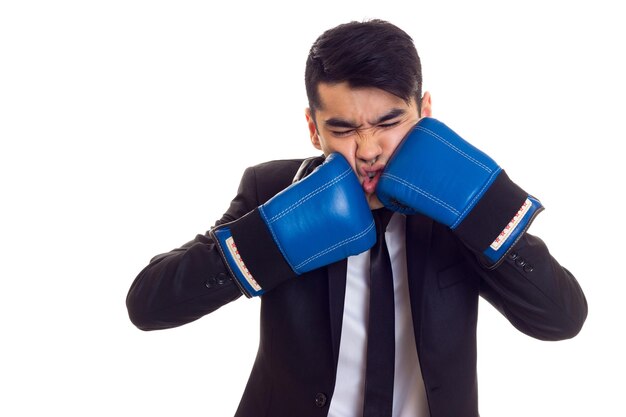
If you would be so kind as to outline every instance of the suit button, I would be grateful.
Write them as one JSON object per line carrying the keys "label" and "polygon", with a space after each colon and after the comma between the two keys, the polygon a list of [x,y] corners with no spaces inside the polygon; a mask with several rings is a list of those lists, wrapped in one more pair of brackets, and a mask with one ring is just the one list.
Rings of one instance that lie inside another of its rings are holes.
{"label": "suit button", "polygon": [[219,273],[216,278],[216,281],[218,285],[222,285],[226,283],[228,280],[228,275],[224,273]]}
{"label": "suit button", "polygon": [[209,277],[205,283],[205,286],[208,288],[212,288],[216,283],[215,277]]}
{"label": "suit button", "polygon": [[320,408],[324,407],[326,404],[327,400],[327,396],[323,393],[317,393],[315,397],[315,405]]}
{"label": "suit button", "polygon": [[518,257],[515,261],[516,265],[523,267],[525,264],[526,266],[526,260],[521,257]]}
{"label": "suit button", "polygon": [[512,252],[512,254],[511,252],[509,256],[510,258],[510,259],[514,260],[518,257],[518,253],[516,252]]}
{"label": "suit button", "polygon": [[529,264],[525,264],[527,265],[524,265],[523,270],[528,273],[533,271],[534,269],[535,268],[531,265]]}

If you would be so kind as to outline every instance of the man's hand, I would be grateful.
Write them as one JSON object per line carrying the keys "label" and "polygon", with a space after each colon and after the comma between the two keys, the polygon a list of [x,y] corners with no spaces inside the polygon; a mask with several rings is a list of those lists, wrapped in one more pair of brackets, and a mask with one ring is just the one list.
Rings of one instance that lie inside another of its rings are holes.
{"label": "man's hand", "polygon": [[527,228],[534,217],[542,208],[541,203],[511,182],[505,172],[490,157],[464,140],[444,124],[432,118],[422,118],[403,140],[386,166],[376,190],[378,198],[387,208],[406,214],[422,213],[451,228],[473,249],[485,255],[494,268],[508,250]]}

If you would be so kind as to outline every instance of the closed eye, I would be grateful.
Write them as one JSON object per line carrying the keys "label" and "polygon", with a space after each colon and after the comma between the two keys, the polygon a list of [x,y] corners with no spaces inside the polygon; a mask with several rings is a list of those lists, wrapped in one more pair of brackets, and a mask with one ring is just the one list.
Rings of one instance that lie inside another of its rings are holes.
{"label": "closed eye", "polygon": [[354,133],[354,129],[350,129],[352,130],[340,131],[336,131],[332,130],[329,132],[335,136],[339,137],[348,136]]}
{"label": "closed eye", "polygon": [[384,123],[377,125],[380,127],[384,128],[388,128],[393,127],[399,124],[400,122],[401,121],[396,121],[394,122],[388,123]]}

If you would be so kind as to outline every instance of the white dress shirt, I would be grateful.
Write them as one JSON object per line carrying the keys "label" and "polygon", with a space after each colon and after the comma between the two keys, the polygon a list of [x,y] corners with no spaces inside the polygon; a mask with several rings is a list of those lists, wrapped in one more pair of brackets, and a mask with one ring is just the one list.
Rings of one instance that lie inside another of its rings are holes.
{"label": "white dress shirt", "polygon": [[[335,387],[329,411],[328,417],[361,417],[363,412],[363,401],[365,377],[367,342],[367,328],[369,308],[369,261],[370,253],[367,251],[358,255],[349,257],[347,263],[347,278],[339,356]],[[405,229],[406,217],[395,212],[386,229],[385,237],[391,260],[394,283],[395,311],[395,367],[392,417],[429,417],[429,411],[414,336],[407,277]]]}

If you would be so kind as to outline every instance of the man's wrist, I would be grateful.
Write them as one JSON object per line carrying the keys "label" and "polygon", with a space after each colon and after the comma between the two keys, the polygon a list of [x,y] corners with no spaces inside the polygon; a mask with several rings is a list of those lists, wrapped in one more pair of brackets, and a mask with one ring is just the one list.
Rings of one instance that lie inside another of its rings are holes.
{"label": "man's wrist", "polygon": [[260,215],[259,210],[255,209],[241,218],[232,222],[215,227],[210,232],[231,275],[238,285],[243,294],[249,297],[258,296],[275,287],[282,282],[296,275],[285,260]]}
{"label": "man's wrist", "polygon": [[539,200],[529,194],[511,181],[505,172],[501,171],[496,179],[471,211],[454,230],[454,231],[468,247],[482,256],[491,269],[497,267],[506,254],[526,231],[538,213],[542,211],[543,207]]}

